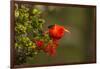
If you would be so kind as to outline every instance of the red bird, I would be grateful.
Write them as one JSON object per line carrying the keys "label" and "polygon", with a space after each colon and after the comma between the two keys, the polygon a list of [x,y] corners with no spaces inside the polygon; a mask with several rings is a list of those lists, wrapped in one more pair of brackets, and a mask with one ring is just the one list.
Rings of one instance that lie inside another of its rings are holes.
{"label": "red bird", "polygon": [[56,24],[52,26],[49,28],[49,33],[50,37],[54,40],[58,40],[61,39],[64,34],[64,31],[69,32],[69,31],[62,26]]}

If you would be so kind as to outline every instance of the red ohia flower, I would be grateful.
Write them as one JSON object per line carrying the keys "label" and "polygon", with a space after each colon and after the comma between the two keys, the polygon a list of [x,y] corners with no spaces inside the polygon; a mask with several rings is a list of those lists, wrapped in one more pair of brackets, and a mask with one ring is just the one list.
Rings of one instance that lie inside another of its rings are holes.
{"label": "red ohia flower", "polygon": [[52,39],[57,40],[61,39],[64,34],[64,27],[56,24],[54,25],[53,26],[49,28],[49,34]]}
{"label": "red ohia flower", "polygon": [[44,51],[50,55],[50,56],[54,56],[56,53],[56,47],[52,46],[52,44],[48,44],[45,48]]}
{"label": "red ohia flower", "polygon": [[36,44],[38,47],[42,47],[44,44],[44,42],[40,40],[38,40],[37,42],[36,40]]}

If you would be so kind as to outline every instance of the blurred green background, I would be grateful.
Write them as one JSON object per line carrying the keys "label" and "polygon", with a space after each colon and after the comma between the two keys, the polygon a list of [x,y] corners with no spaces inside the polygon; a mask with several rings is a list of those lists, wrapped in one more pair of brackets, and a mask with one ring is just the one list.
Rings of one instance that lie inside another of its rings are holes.
{"label": "blurred green background", "polygon": [[57,54],[53,57],[51,57],[42,52],[32,58],[29,58],[26,64],[41,65],[58,64],[67,64],[76,63],[80,63],[95,62],[95,34],[94,30],[95,32],[95,16],[94,18],[95,12],[95,8],[91,7],[75,7],[65,6],[67,7],[63,6],[52,6],[38,5],[33,6],[41,10],[42,10],[43,14],[43,18],[47,21],[46,22],[44,26],[45,30],[47,30],[47,27],[52,24],[58,24],[63,26],[68,29],[71,33],[70,34],[66,33],[65,34],[63,38],[59,41],[59,47],[57,49]]}

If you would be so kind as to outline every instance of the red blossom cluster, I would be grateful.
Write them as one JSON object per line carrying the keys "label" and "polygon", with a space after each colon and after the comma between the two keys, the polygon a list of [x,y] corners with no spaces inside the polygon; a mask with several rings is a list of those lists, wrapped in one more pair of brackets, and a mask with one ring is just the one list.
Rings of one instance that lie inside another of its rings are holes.
{"label": "red blossom cluster", "polygon": [[38,40],[37,42],[36,40],[36,44],[38,47],[42,47],[44,44],[44,42],[40,40]]}

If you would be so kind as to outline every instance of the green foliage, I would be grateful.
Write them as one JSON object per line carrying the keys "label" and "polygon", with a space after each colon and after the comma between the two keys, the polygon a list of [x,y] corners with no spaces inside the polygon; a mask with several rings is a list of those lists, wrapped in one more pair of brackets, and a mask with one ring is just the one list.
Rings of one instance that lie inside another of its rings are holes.
{"label": "green foliage", "polygon": [[[33,40],[34,39],[44,39],[42,38],[43,34],[42,36],[43,30],[43,25],[45,22],[46,21],[42,18],[41,17],[42,12],[39,10],[35,8],[30,8],[29,5],[25,4],[20,4],[22,5],[18,4],[15,4],[15,33],[16,31],[15,36],[16,34],[15,38],[15,42],[16,56],[16,60],[17,58],[16,64],[21,64],[25,63],[28,57],[31,57],[38,54],[38,52],[36,44]],[[46,40],[46,35],[45,38]]]}

